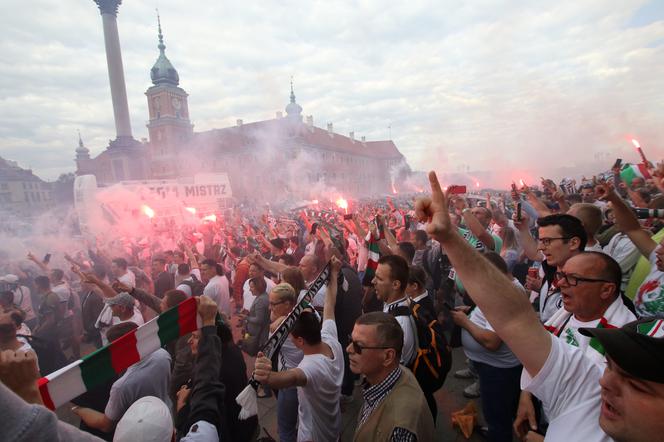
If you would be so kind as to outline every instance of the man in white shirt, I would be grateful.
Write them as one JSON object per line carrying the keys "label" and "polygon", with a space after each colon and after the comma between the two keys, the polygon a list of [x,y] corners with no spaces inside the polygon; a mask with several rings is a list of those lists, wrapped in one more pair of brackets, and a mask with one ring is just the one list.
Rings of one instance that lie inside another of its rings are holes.
{"label": "man in white shirt", "polygon": [[[372,283],[375,289],[378,298],[384,302],[383,311],[389,313],[397,307],[409,305],[409,299],[405,292],[408,284],[409,270],[408,264],[405,259],[397,255],[387,255],[380,258]],[[395,317],[404,331],[404,343],[401,355],[401,364],[408,366],[412,361],[417,351],[417,341],[416,328],[413,317],[410,315],[405,316],[401,315]]]}
{"label": "man in white shirt", "polygon": [[36,315],[34,311],[31,297],[31,293],[29,288],[20,284],[18,276],[12,274],[8,274],[1,278],[0,277],[0,282],[4,282],[8,284],[13,294],[13,304],[21,309],[26,314],[25,322],[30,328],[34,328],[36,325]]}
{"label": "man in white shirt", "polygon": [[631,276],[640,256],[639,251],[634,244],[625,233],[619,232],[613,236],[607,245],[603,248],[603,252],[611,256],[620,265],[622,272],[622,281],[620,289],[623,293],[627,287]]}
{"label": "man in white shirt", "polygon": [[217,304],[219,312],[225,315],[228,320],[231,316],[231,308],[229,286],[229,282],[224,273],[223,267],[211,259],[206,259],[200,263],[200,269],[202,280],[206,285],[203,294],[211,299]]}
{"label": "man in white shirt", "polygon": [[620,329],[584,329],[584,333],[593,334],[605,348],[609,362],[604,372],[577,349],[554,337],[544,329],[524,296],[507,278],[487,262],[461,238],[450,220],[447,199],[434,172],[430,172],[429,176],[433,197],[419,199],[415,205],[418,217],[429,222],[426,231],[441,243],[470,295],[497,333],[523,364],[522,386],[540,398],[550,422],[547,439],[558,441],[608,441],[612,439],[624,441],[649,441],[664,432],[661,410],[664,405],[664,377],[661,367],[664,362],[664,332],[661,321],[651,321],[646,324],[631,323]]}
{"label": "man in white shirt", "polygon": [[133,297],[126,292],[122,292],[112,298],[107,298],[105,302],[111,308],[113,315],[110,325],[100,328],[100,331],[103,345],[107,345],[110,342],[106,335],[108,331],[113,326],[125,322],[132,322],[139,326],[143,325],[144,321],[139,311],[135,307],[135,301]]}
{"label": "man in white shirt", "polygon": [[136,287],[136,278],[133,272],[128,269],[128,265],[127,261],[123,258],[116,258],[111,261],[111,270],[113,277],[125,285],[132,288]]}
{"label": "man in white shirt", "polygon": [[649,260],[652,269],[637,291],[634,301],[637,314],[642,317],[659,315],[664,314],[664,247],[661,242],[659,244],[651,238],[649,234],[643,229],[635,215],[618,194],[604,184],[597,189],[607,201],[611,202],[619,229],[626,234],[643,256]]}
{"label": "man in white shirt", "polygon": [[179,265],[175,279],[178,281],[176,289],[184,292],[189,297],[202,294],[200,293],[195,293],[195,290],[191,290],[197,285],[196,281],[202,283],[200,269],[198,268],[191,268],[189,264],[185,263]]}
{"label": "man in white shirt", "polygon": [[255,366],[255,379],[271,388],[278,389],[298,386],[299,416],[298,441],[337,442],[342,432],[340,405],[341,385],[343,380],[344,362],[342,349],[338,339],[334,313],[337,291],[337,279],[341,265],[340,261],[333,258],[330,279],[327,290],[322,327],[313,313],[303,312],[291,332],[294,344],[303,351],[304,356],[297,368],[273,373],[271,360],[259,352]]}

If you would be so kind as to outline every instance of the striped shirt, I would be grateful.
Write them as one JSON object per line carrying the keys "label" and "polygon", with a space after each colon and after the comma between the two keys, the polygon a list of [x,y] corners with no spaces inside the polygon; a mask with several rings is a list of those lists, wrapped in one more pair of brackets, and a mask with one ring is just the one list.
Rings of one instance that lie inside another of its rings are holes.
{"label": "striped shirt", "polygon": [[[363,388],[363,392],[364,402],[360,413],[359,426],[365,423],[368,418],[379,406],[382,402],[389,394],[401,376],[402,372],[401,367],[397,366],[381,383],[371,386],[365,381]],[[395,427],[392,433],[390,440],[396,442],[413,442],[417,440],[416,435],[407,429],[399,427]]]}

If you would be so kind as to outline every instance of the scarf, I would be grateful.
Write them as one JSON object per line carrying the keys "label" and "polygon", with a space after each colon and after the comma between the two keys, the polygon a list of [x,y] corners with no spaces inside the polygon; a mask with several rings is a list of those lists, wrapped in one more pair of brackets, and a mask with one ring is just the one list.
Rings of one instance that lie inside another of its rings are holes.
{"label": "scarf", "polygon": [[[591,361],[598,365],[603,366],[605,362],[605,351],[601,343],[594,337],[590,338],[580,334],[577,329],[573,327],[569,324],[573,314],[562,308],[560,308],[544,325],[545,329],[561,339],[565,340],[567,344],[580,348]],[[609,307],[597,323],[596,328],[617,328],[636,319],[634,315],[625,307],[620,295]]]}

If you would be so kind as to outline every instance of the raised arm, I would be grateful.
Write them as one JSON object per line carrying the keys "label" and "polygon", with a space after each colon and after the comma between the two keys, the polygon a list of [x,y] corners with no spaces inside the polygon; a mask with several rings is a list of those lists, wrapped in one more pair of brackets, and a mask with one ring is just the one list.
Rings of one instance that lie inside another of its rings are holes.
{"label": "raised arm", "polygon": [[199,265],[197,260],[191,248],[187,242],[183,243],[183,247],[186,254],[190,263],[190,269],[199,269]]}
{"label": "raised arm", "polygon": [[531,260],[538,261],[542,261],[543,257],[538,248],[538,243],[531,235],[528,227],[529,225],[529,218],[525,210],[522,213],[522,217],[521,221],[517,220],[517,214],[513,213],[513,221],[518,230],[519,237],[521,246],[523,247],[525,255]]}
{"label": "raised arm", "polygon": [[260,253],[256,252],[249,256],[248,259],[250,263],[256,263],[265,270],[269,272],[277,274],[282,272],[289,267],[288,265],[266,259]]}
{"label": "raised arm", "polygon": [[632,211],[621,197],[614,191],[612,187],[606,184],[601,184],[595,187],[596,195],[612,204],[613,209],[617,226],[621,232],[625,233],[636,246],[642,255],[648,258],[658,245],[650,236],[647,232],[643,230],[638,220]]}
{"label": "raised arm", "polygon": [[323,316],[323,320],[335,320],[335,308],[337,296],[338,280],[341,267],[341,263],[334,255],[331,259],[331,266],[330,279],[328,283],[327,288],[324,305]]}
{"label": "raised arm", "polygon": [[497,333],[516,355],[529,373],[533,376],[539,372],[548,357],[551,347],[551,337],[543,328],[528,301],[509,279],[472,247],[460,236],[450,220],[447,196],[443,193],[435,173],[430,171],[429,178],[432,190],[432,197],[419,200],[416,206],[416,214],[421,221],[428,221],[427,232],[443,246],[451,262],[470,296],[480,308]]}
{"label": "raised arm", "polygon": [[474,236],[480,240],[485,246],[492,250],[495,250],[495,242],[492,235],[487,232],[487,231],[466,205],[464,198],[456,198],[454,204],[457,209],[464,220],[465,224]]}
{"label": "raised arm", "polygon": [[48,276],[50,270],[47,264],[41,261],[35,257],[35,255],[30,252],[28,252],[27,257],[29,260],[36,264],[43,273],[47,276]]}

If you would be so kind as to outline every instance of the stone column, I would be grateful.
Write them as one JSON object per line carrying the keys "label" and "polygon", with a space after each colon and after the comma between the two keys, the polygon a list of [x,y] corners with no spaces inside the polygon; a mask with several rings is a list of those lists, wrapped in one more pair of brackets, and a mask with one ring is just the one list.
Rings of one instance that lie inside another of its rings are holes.
{"label": "stone column", "polygon": [[129,116],[128,103],[124,75],[120,44],[116,18],[119,6],[123,0],[94,0],[99,8],[102,17],[105,45],[112,102],[116,129],[116,134],[118,139],[133,139],[132,134]]}

